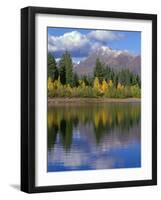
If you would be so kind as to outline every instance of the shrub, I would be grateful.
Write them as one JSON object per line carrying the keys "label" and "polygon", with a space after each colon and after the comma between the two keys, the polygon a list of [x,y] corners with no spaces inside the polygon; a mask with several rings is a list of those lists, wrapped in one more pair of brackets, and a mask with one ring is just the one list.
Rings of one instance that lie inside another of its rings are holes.
{"label": "shrub", "polygon": [[135,86],[131,86],[131,93],[132,97],[140,98],[141,96],[141,90],[138,85],[133,85]]}
{"label": "shrub", "polygon": [[60,78],[57,79],[59,80],[52,81],[50,77],[48,80],[48,96],[51,97],[88,97],[92,98],[95,97],[95,98],[99,97],[118,98],[127,98],[131,97],[140,98],[141,96],[141,90],[138,85],[129,86],[125,86],[119,83],[118,83],[116,88],[111,80],[107,83],[104,79],[101,84],[96,76],[96,78],[93,83],[93,87],[85,84],[85,82],[81,80],[79,80],[79,85],[72,88],[70,84],[61,85],[63,84],[60,82]]}

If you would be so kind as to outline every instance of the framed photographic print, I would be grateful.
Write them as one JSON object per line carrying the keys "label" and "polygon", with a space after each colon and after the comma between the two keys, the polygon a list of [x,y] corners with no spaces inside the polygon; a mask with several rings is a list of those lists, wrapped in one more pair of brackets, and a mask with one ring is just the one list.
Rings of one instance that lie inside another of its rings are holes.
{"label": "framed photographic print", "polygon": [[153,14],[145,14],[69,9],[34,7],[21,8],[21,190],[29,193],[74,190],[153,185],[157,185],[157,16]]}

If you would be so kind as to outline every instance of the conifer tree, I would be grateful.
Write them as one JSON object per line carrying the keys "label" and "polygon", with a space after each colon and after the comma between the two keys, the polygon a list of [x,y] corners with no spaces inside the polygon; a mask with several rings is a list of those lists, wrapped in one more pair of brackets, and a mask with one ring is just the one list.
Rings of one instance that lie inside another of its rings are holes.
{"label": "conifer tree", "polygon": [[59,70],[60,80],[63,85],[66,84],[66,73],[65,60],[65,56],[63,55],[60,60],[59,63]]}
{"label": "conifer tree", "polygon": [[69,52],[67,50],[64,55],[65,57],[65,62],[66,76],[66,84],[70,84],[71,86],[73,83],[73,66],[71,57]]}
{"label": "conifer tree", "polygon": [[54,56],[52,56],[49,52],[48,57],[48,61],[47,59],[48,63],[48,79],[49,77],[53,80],[57,80],[59,75],[58,70]]}
{"label": "conifer tree", "polygon": [[96,62],[94,69],[94,77],[97,77],[101,82],[103,79],[105,74],[105,70],[104,66],[101,62],[99,58],[98,59],[97,57]]}
{"label": "conifer tree", "polygon": [[73,66],[71,57],[69,52],[67,51],[65,51],[65,52],[62,56],[60,60],[60,71],[59,69],[60,76],[60,80],[62,84],[68,84],[72,85],[73,83]]}

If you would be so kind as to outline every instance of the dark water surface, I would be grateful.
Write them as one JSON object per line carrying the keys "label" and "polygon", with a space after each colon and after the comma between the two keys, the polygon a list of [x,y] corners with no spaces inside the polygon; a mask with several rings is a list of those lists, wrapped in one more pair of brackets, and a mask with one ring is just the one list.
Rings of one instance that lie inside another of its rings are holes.
{"label": "dark water surface", "polygon": [[140,103],[105,103],[101,104],[92,104],[77,106],[76,105],[48,107],[48,161],[47,166],[48,172],[59,171],[82,170],[107,169],[122,168],[130,168],[141,167],[141,108]]}

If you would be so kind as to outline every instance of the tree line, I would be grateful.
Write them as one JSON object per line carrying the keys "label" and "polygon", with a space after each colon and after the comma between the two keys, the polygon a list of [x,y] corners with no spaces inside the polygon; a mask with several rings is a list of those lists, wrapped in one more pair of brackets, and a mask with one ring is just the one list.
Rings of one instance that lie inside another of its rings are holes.
{"label": "tree line", "polygon": [[[102,96],[106,94],[107,97],[128,97],[132,96],[136,97],[140,97],[141,93],[141,81],[139,75],[134,74],[127,69],[123,69],[119,71],[114,71],[113,69],[101,62],[99,58],[97,58],[93,72],[93,75],[89,76],[86,75],[80,76],[73,70],[73,65],[71,56],[69,52],[65,51],[60,60],[58,64],[57,64],[55,59],[53,55],[48,54],[48,86],[49,96],[62,96],[58,93],[64,93],[66,89],[71,91],[71,96],[83,96],[86,90],[88,90],[87,95],[89,97]],[[125,92],[125,88],[127,90],[134,90],[138,94],[133,95],[129,92]],[[122,95],[117,95],[119,90],[122,90]],[[113,93],[109,91],[113,91]],[[62,90],[60,91],[57,90]],[[107,93],[108,90],[108,95]]]}

